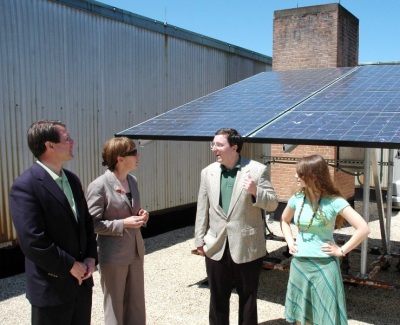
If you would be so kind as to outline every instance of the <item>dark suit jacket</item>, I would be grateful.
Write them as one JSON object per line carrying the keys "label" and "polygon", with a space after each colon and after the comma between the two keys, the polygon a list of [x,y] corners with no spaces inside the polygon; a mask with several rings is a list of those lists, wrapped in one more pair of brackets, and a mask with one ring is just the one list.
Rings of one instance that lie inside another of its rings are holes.
{"label": "dark suit jacket", "polygon": [[[36,162],[32,167],[27,170],[15,180],[10,193],[10,211],[18,237],[20,246],[25,256],[25,267],[27,282],[27,297],[32,305],[40,307],[64,304],[73,300],[77,295],[79,286],[78,281],[69,273],[75,261],[82,261],[88,257],[97,259],[96,244],[91,215],[90,217],[80,181],[76,175],[64,169],[74,195],[78,218],[77,223],[66,196],[46,170]],[[88,278],[82,285],[89,287],[93,287],[93,278]]]}

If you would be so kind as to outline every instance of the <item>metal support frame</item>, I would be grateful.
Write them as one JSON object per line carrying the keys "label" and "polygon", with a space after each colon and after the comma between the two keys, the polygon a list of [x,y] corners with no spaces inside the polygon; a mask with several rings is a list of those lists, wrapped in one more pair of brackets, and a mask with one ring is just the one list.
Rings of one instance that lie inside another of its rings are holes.
{"label": "metal support frame", "polygon": [[394,160],[394,151],[393,149],[389,149],[389,153],[388,162],[389,163],[388,170],[388,181],[387,188],[386,209],[386,223],[387,243],[386,245],[389,252],[391,252],[391,242],[390,238],[391,230],[392,205],[393,188],[392,184],[393,182]]}
{"label": "metal support frame", "polygon": [[[377,149],[369,149],[371,152],[371,158],[373,177],[374,177],[375,189],[377,203],[379,220],[380,224],[380,228],[382,241],[382,246],[384,254],[387,255],[388,253],[386,236],[386,232],[384,218],[384,210],[382,193],[381,188],[381,184],[379,178],[378,172],[377,153]],[[367,186],[363,187],[367,189]]]}
{"label": "metal support frame", "polygon": [[[366,148],[364,152],[364,176],[363,199],[363,215],[367,223],[369,223],[369,213],[370,191],[370,154],[370,150]],[[367,257],[368,241],[364,240],[361,244],[361,253],[360,272],[361,277],[365,278],[367,271],[366,272],[367,266]]]}

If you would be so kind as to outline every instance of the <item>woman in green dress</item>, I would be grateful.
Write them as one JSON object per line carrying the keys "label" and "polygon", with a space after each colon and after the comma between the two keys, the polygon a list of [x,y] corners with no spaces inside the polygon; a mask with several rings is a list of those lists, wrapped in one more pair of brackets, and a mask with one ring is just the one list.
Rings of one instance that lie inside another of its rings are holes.
{"label": "woman in green dress", "polygon": [[[339,190],[335,186],[330,175],[327,163],[320,155],[313,155],[302,158],[296,165],[296,177],[298,188],[296,193],[290,198],[281,218],[281,228],[290,252],[293,256],[291,263],[285,306],[285,316],[288,322],[300,324],[306,324],[341,325],[348,324],[344,291],[339,262],[339,257],[344,256],[361,243],[369,235],[369,227],[363,218],[350,205],[341,195]],[[344,245],[338,246],[335,242],[333,236],[333,229],[342,227],[346,220],[355,229],[354,233]],[[290,225],[293,220],[298,229],[296,240],[294,239]]]}

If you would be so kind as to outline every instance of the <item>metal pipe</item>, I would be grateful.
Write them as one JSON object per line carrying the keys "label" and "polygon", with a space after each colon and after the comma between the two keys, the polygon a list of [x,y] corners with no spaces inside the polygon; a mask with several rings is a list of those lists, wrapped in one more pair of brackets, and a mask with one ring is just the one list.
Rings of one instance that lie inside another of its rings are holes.
{"label": "metal pipe", "polygon": [[381,234],[382,244],[382,248],[385,255],[388,253],[387,247],[385,226],[384,213],[383,199],[382,195],[381,182],[378,176],[378,166],[377,155],[378,149],[371,149],[371,166],[373,173],[375,188],[377,208],[379,218],[379,222]]}
{"label": "metal pipe", "polygon": [[386,236],[387,244],[386,243],[389,254],[391,251],[391,228],[392,206],[393,184],[394,159],[394,150],[389,148],[388,167],[387,191],[386,206],[386,228],[387,238]]}
{"label": "metal pipe", "polygon": [[[366,148],[364,152],[364,176],[363,199],[363,216],[366,222],[369,223],[369,213],[370,191],[370,160],[371,162],[370,153],[370,148]],[[367,259],[368,241],[364,240],[361,244],[361,252],[360,267],[360,271],[361,275],[366,275],[367,271]]]}

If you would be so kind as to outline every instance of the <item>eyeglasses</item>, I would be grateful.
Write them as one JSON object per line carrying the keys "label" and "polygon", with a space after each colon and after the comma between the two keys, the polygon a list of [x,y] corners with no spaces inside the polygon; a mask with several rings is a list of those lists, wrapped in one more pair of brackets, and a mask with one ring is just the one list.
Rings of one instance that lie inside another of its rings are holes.
{"label": "eyeglasses", "polygon": [[129,151],[122,155],[122,157],[133,156],[137,156],[138,154],[137,149],[132,149],[134,150]]}
{"label": "eyeglasses", "polygon": [[217,142],[210,142],[210,149],[211,149],[215,148],[213,147],[220,148],[224,147],[224,144]]}
{"label": "eyeglasses", "polygon": [[71,143],[75,141],[69,136],[66,137],[62,140],[65,142]]}

